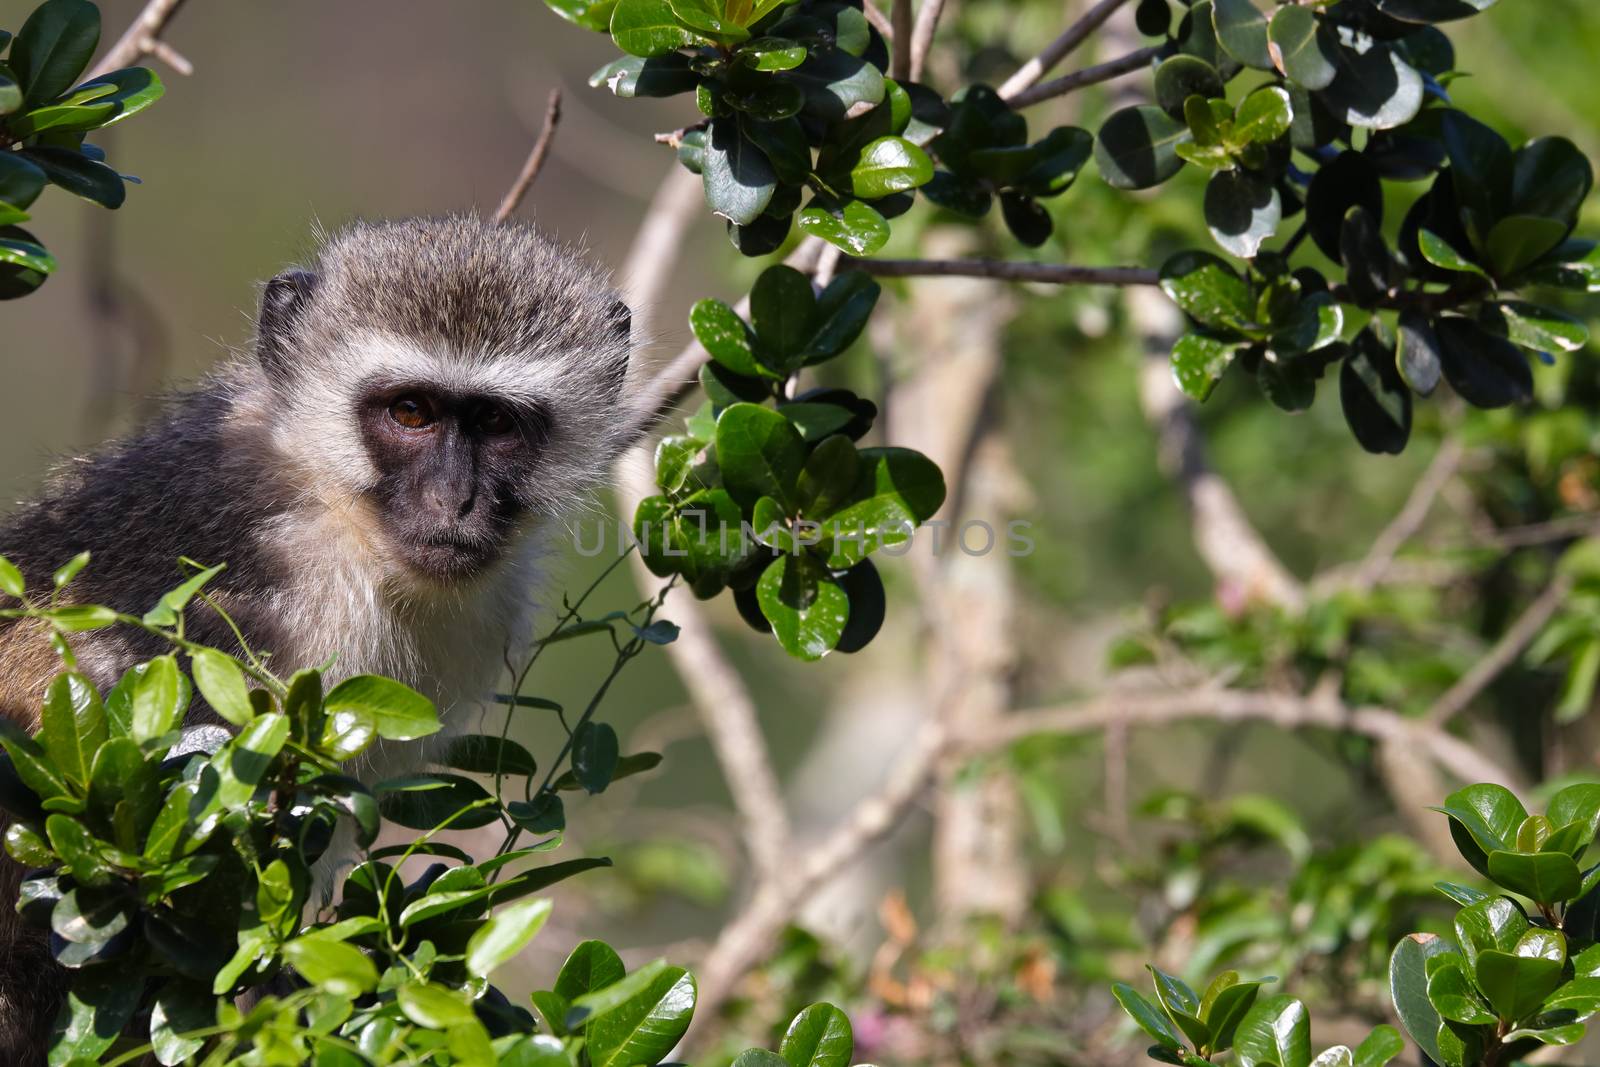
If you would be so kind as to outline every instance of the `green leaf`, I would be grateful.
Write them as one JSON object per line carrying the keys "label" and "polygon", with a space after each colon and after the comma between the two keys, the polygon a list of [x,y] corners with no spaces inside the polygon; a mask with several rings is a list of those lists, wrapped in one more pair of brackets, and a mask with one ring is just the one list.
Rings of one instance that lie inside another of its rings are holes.
{"label": "green leaf", "polygon": [[1442,372],[1442,361],[1439,341],[1428,320],[1418,312],[1407,310],[1400,314],[1398,325],[1398,357],[1397,368],[1405,383],[1418,395],[1429,396],[1436,388]]}
{"label": "green leaf", "polygon": [[1226,52],[1243,65],[1260,70],[1273,70],[1273,63],[1268,47],[1268,21],[1251,0],[1213,0],[1213,25],[1218,42]]}
{"label": "green leaf", "polygon": [[156,1060],[165,1067],[176,1067],[204,1047],[205,1038],[185,1037],[190,1033],[208,1029],[216,1025],[216,999],[205,988],[182,981],[173,980],[164,984],[156,995],[151,1014],[150,1038]]}
{"label": "green leaf", "polygon": [[1487,858],[1489,876],[1496,884],[1529,897],[1539,903],[1549,905],[1579,896],[1581,876],[1577,865],[1570,856],[1559,853],[1524,854],[1519,852],[1490,851]]}
{"label": "green leaf", "polygon": [[718,418],[716,431],[718,459],[727,490],[741,504],[752,506],[763,496],[770,496],[782,503],[791,515],[794,511],[798,478],[805,461],[805,447],[800,435],[785,417],[773,410],[753,404],[737,404],[726,408]]}
{"label": "green leaf", "polygon": [[1575,352],[1585,347],[1589,339],[1589,329],[1580,319],[1554,309],[1518,301],[1505,301],[1491,305],[1500,313],[1510,340],[1524,347],[1544,352]]}
{"label": "green leaf", "polygon": [[1395,454],[1402,452],[1409,438],[1412,419],[1412,398],[1398,371],[1393,350],[1369,326],[1357,336],[1343,362],[1340,375],[1340,397],[1346,420],[1359,444],[1369,452]]}
{"label": "green leaf", "polygon": [[191,653],[191,671],[196,686],[210,707],[225,720],[236,726],[244,726],[253,718],[254,712],[251,706],[248,686],[239,664],[231,657],[214,649],[202,648]]}
{"label": "green leaf", "polygon": [[81,674],[63,673],[56,676],[46,690],[38,738],[48,756],[68,778],[80,785],[87,785],[90,779],[90,768],[97,749],[108,740],[108,725],[102,702],[92,683]]}
{"label": "green leaf", "polygon": [[1180,979],[1165,973],[1150,965],[1146,966],[1154,978],[1158,1001],[1174,1024],[1176,1024],[1196,1049],[1210,1048],[1211,1032],[1206,1023],[1199,1018],[1200,1001],[1191,988]]}
{"label": "green leaf", "polygon": [[851,567],[877,548],[901,544],[909,540],[915,527],[931,518],[944,503],[946,492],[943,476],[936,464],[918,452],[899,448],[870,448],[858,450],[857,482],[846,505],[820,517],[824,528],[822,546],[830,552],[828,565],[836,571]]}
{"label": "green leaf", "polygon": [[761,216],[771,202],[777,187],[777,177],[767,156],[743,134],[737,121],[728,117],[713,119],[708,130],[703,157],[703,179],[706,203],[714,213],[738,225],[749,225]]}
{"label": "green leaf", "polygon": [[1234,357],[1234,345],[1202,334],[1191,333],[1181,336],[1174,346],[1172,354],[1173,379],[1183,393],[1199,402],[1203,402],[1209,397]]}
{"label": "green leaf", "polygon": [[1310,90],[1323,90],[1332,84],[1338,72],[1339,51],[1334,34],[1324,26],[1321,19],[1313,8],[1289,5],[1276,8],[1268,27],[1268,50],[1274,67],[1297,85]]}
{"label": "green leaf", "polygon": [[212,766],[216,768],[220,783],[212,802],[213,806],[225,811],[235,808],[249,800],[263,781],[273,761],[288,741],[290,726],[288,718],[280,712],[258,715],[212,758]]}
{"label": "green leaf", "polygon": [[1125,108],[1112,114],[1101,127],[1096,140],[1094,155],[1103,177],[1110,185],[1122,189],[1141,189],[1155,186],[1173,177],[1183,167],[1183,160],[1177,155],[1176,145],[1189,141],[1193,136],[1186,124],[1173,118],[1158,106],[1147,105]]}
{"label": "green leaf", "polygon": [[1495,4],[1497,0],[1375,0],[1375,6],[1385,14],[1400,20],[1422,23],[1440,22],[1468,17],[1482,12]]}
{"label": "green leaf", "polygon": [[52,573],[52,586],[58,590],[65,588],[88,564],[91,558],[91,552],[85,551],[79,553]]}
{"label": "green leaf", "polygon": [[1204,215],[1212,236],[1225,251],[1239,258],[1253,259],[1265,241],[1273,236],[1282,218],[1282,204],[1277,188],[1269,182],[1245,170],[1229,170],[1214,174],[1208,182],[1203,203]]}
{"label": "green leaf", "polygon": [[1256,308],[1249,284],[1219,257],[1199,251],[1183,251],[1169,258],[1161,269],[1161,288],[1184,311],[1199,323],[1217,330],[1237,331],[1252,326]]}
{"label": "green leaf", "polygon": [[613,39],[619,48],[632,55],[647,58],[666,54],[693,43],[694,37],[679,24],[670,5],[664,0],[619,0],[611,16],[609,28]]}
{"label": "green leaf", "polygon": [[1429,1058],[1437,1062],[1442,1060],[1439,1050],[1438,1036],[1441,1026],[1440,1016],[1427,997],[1427,963],[1433,957],[1454,951],[1449,942],[1431,933],[1416,933],[1401,939],[1391,955],[1389,974],[1390,993],[1396,1012],[1412,1039]]}
{"label": "green leaf", "polygon": [[1562,222],[1575,221],[1578,211],[1592,189],[1594,180],[1592,167],[1586,155],[1570,141],[1561,137],[1546,137],[1532,140],[1515,152],[1513,159],[1513,179],[1510,214],[1542,217]]}
{"label": "green leaf", "polygon": [[536,761],[530,752],[522,745],[507,738],[482,734],[465,734],[453,736],[440,762],[445,766],[470,773],[491,776],[497,774],[519,777],[533,777],[537,772]]}
{"label": "green leaf", "polygon": [[1294,115],[1290,94],[1279,86],[1267,86],[1253,92],[1242,101],[1235,114],[1232,141],[1240,143],[1270,144],[1282,138],[1292,127]]}
{"label": "green leaf", "polygon": [[[464,996],[437,984],[412,980],[400,986],[396,991],[396,998],[405,1017],[418,1026],[433,1030],[443,1030],[458,1025],[475,1022],[472,1008]],[[625,5],[629,0],[621,0]]]}
{"label": "green leaf", "polygon": [[[651,770],[660,765],[663,759],[661,753],[651,752],[643,752],[626,755],[619,758],[611,778],[613,782]],[[575,791],[582,788],[577,777],[569,770],[552,782],[552,788],[559,791]]]}
{"label": "green leaf", "polygon": [[[813,47],[804,63],[784,76],[799,85],[806,94],[805,112],[829,123],[841,122],[858,105],[875,105],[883,101],[887,91],[886,82],[879,67],[843,49],[841,40],[838,48]],[[859,12],[840,8],[841,18],[846,12],[858,19],[862,18]]]}
{"label": "green leaf", "polygon": [[1212,64],[1196,56],[1179,53],[1164,60],[1155,68],[1154,85],[1158,105],[1175,119],[1183,115],[1186,100],[1193,95],[1207,99],[1224,97],[1226,91],[1222,77]]}
{"label": "green leaf", "polygon": [[[1482,783],[1468,786],[1446,797],[1443,807],[1435,809],[1450,817],[1453,825],[1460,826],[1483,853],[1495,850],[1511,850],[1514,846],[1516,831],[1528,815],[1522,804],[1510,790],[1495,784]],[[1487,873],[1485,869],[1474,863],[1481,873]],[[1470,861],[1473,857],[1464,853]]]}
{"label": "green leaf", "polygon": [[1522,351],[1505,338],[1490,333],[1475,321],[1458,315],[1446,315],[1435,320],[1434,325],[1439,341],[1443,375],[1457,393],[1472,406],[1487,409],[1503,407],[1532,397],[1533,386],[1531,369]]}
{"label": "green leaf", "polygon": [[47,0],[33,11],[12,43],[8,62],[24,90],[28,106],[36,106],[65,92],[88,66],[99,41],[101,22],[98,8],[87,0]]}
{"label": "green leaf", "polygon": [[468,974],[485,979],[496,969],[517,955],[537,934],[548,918],[552,908],[551,902],[544,898],[528,898],[509,905],[481,926],[467,943],[465,964]]}
{"label": "green leaf", "polygon": [[68,96],[15,118],[9,125],[16,136],[31,136],[44,130],[81,132],[110,126],[146,109],[164,95],[164,86],[154,71],[141,67],[114,71],[79,85]]}
{"label": "green leaf", "polygon": [[848,1067],[853,1053],[853,1031],[848,1018],[843,1011],[826,1002],[809,1005],[794,1017],[779,1045],[779,1052],[787,1067]]}
{"label": "green leaf", "polygon": [[1159,1047],[1175,1052],[1183,1050],[1182,1040],[1163,1012],[1132,987],[1124,983],[1115,983],[1112,988],[1113,995],[1123,1009],[1137,1025],[1158,1042]]}
{"label": "green leaf", "polygon": [[751,40],[740,47],[738,53],[741,59],[745,60],[756,70],[773,72],[791,70],[803,63],[807,55],[805,46],[787,38],[767,36]]}
{"label": "green leaf", "polygon": [[763,615],[772,625],[774,634],[785,651],[801,660],[817,660],[835,648],[848,620],[849,599],[835,578],[812,557],[805,555],[784,555],[774,562],[763,572],[757,586],[757,596]]}
{"label": "green leaf", "polygon": [[1452,961],[1433,968],[1427,983],[1427,996],[1442,1018],[1469,1025],[1493,1025],[1499,1020],[1478,994],[1460,963]]}
{"label": "green leaf", "polygon": [[1375,44],[1362,54],[1348,49],[1341,49],[1338,75],[1320,95],[1320,99],[1338,119],[1351,126],[1382,130],[1403,126],[1417,116],[1425,96],[1422,77],[1391,47]]}
{"label": "green leaf", "polygon": [[563,18],[587,29],[602,32],[606,32],[618,0],[545,0],[546,4],[557,14]]}
{"label": "green leaf", "polygon": [[1280,995],[1258,1000],[1240,1023],[1235,1036],[1235,1052],[1241,1067],[1309,1067],[1311,1061],[1309,1019],[1303,1002],[1286,995]]}
{"label": "green leaf", "polygon": [[[549,833],[563,831],[566,825],[563,799],[553,792],[539,793],[529,802],[514,801],[507,805],[507,812],[519,826],[533,833]],[[572,779],[576,785],[576,776]]]}
{"label": "green leaf", "polygon": [[696,90],[701,78],[692,68],[688,57],[674,51],[662,55],[645,58],[625,55],[597,70],[589,79],[589,85],[594,88],[605,87],[618,97],[625,98],[645,97],[650,98],[668,97]]}
{"label": "green leaf", "polygon": [[924,151],[903,137],[887,136],[878,138],[862,148],[859,159],[852,168],[850,174],[852,193],[862,199],[875,199],[921,187],[933,178],[933,163]]}
{"label": "green leaf", "polygon": [[1492,950],[1480,951],[1475,966],[1476,984],[1502,1019],[1513,1022],[1523,1019],[1535,1011],[1547,996],[1560,985],[1566,957],[1564,937],[1558,932],[1534,929],[1527,932],[1519,942],[1514,953]]}
{"label": "green leaf", "polygon": [[330,718],[344,711],[352,711],[371,715],[379,736],[389,740],[410,741],[437,733],[441,727],[433,701],[396,680],[372,675],[357,675],[341,682],[325,697],[324,706]]}
{"label": "green leaf", "polygon": [[130,687],[131,709],[130,734],[140,744],[163,736],[178,726],[187,710],[191,695],[185,679],[181,676],[174,656],[167,655],[150,660],[135,677]]}
{"label": "green leaf", "polygon": [[[1257,998],[1261,986],[1261,982],[1236,982],[1219,990],[1209,1002],[1203,999],[1201,1014],[1211,1034],[1211,1052],[1221,1051],[1232,1046],[1238,1026]],[[1207,996],[1211,998],[1211,990],[1207,989]]]}
{"label": "green leaf", "polygon": [[569,1002],[585,994],[610,986],[624,977],[625,967],[614,949],[602,940],[586,940],[576,946],[561,967],[554,985],[555,994]]}
{"label": "green leaf", "polygon": [[451,774],[427,774],[386,780],[375,783],[373,790],[380,798],[380,808],[384,817],[410,829],[431,830],[446,824],[453,829],[471,829],[497,821],[496,805],[480,803],[492,799],[485,789],[473,780]]}
{"label": "green leaf", "polygon": [[869,320],[881,293],[881,287],[875,279],[862,272],[848,271],[836,276],[816,299],[815,327],[804,347],[804,360],[809,365],[831,358],[845,351],[859,336]]}
{"label": "green leaf", "polygon": [[79,1063],[97,1063],[101,1055],[111,1048],[138,1008],[144,991],[143,975],[123,965],[107,964],[85,969],[74,977],[67,998],[51,1029],[49,1063],[54,1067],[78,1067]]}
{"label": "green leaf", "polygon": [[26,208],[31,205],[48,183],[48,178],[40,167],[15,152],[2,152],[0,156],[0,201],[18,208]]}
{"label": "green leaf", "polygon": [[778,370],[786,374],[798,368],[802,352],[815,331],[818,317],[816,299],[809,279],[794,268],[780,264],[763,271],[752,288],[750,296],[751,317],[762,351],[776,357],[774,364]]}
{"label": "green leaf", "polygon": [[1418,243],[1424,258],[1430,263],[1447,271],[1473,273],[1488,279],[1488,275],[1482,268],[1452,247],[1441,237],[1426,229],[1421,229],[1418,235]]}
{"label": "green leaf", "polygon": [[1017,185],[1026,193],[1040,197],[1055,196],[1067,190],[1074,182],[1093,152],[1094,138],[1087,130],[1075,127],[1058,127],[1033,147],[1039,161],[1018,179]]}
{"label": "green leaf", "polygon": [[748,326],[732,307],[719,300],[705,299],[696,304],[691,311],[690,324],[696,337],[716,362],[738,374],[750,377],[763,376],[775,379],[779,374],[760,363],[753,351],[753,337]]}
{"label": "green leaf", "polygon": [[1565,222],[1536,216],[1514,215],[1499,219],[1492,227],[1485,242],[1484,253],[1497,278],[1508,278],[1530,266],[1561,244],[1568,234],[1568,226]]}
{"label": "green leaf", "polygon": [[24,153],[26,158],[43,170],[52,183],[75,195],[111,209],[119,208],[127,197],[123,179],[116,171],[73,150],[40,145],[26,148]]}
{"label": "green leaf", "polygon": [[[0,117],[12,114],[19,110],[24,105],[24,94],[22,88],[16,81],[4,64],[0,64]],[[0,48],[4,48],[4,31],[0,31]]]}
{"label": "green leaf", "polygon": [[609,784],[618,762],[619,748],[617,734],[610,725],[591,721],[581,724],[574,734],[572,756],[573,771],[585,790],[592,795],[603,792]]}
{"label": "green leaf", "polygon": [[889,224],[883,215],[869,204],[859,200],[851,200],[842,204],[818,196],[798,215],[801,232],[818,237],[855,256],[870,256],[881,250],[891,235]]}
{"label": "green leaf", "polygon": [[672,11],[679,21],[701,35],[725,44],[734,44],[747,40],[749,35],[742,20],[734,17],[739,4],[726,4],[721,0],[669,0]]}
{"label": "green leaf", "polygon": [[[664,966],[657,970],[645,968],[630,978],[648,976],[634,988],[627,977],[606,990],[573,999],[575,1008],[594,1004],[586,1028],[588,1056],[593,1067],[629,1067],[634,1064],[658,1062],[674,1047],[686,1032],[693,1014],[696,996],[695,979],[683,969]],[[616,990],[621,985],[629,995],[613,1006],[598,1006],[592,999]]]}
{"label": "green leaf", "polygon": [[1401,1055],[1405,1048],[1403,1040],[1395,1028],[1386,1024],[1376,1027],[1356,1048],[1353,1055],[1354,1067],[1382,1067],[1395,1057]]}
{"label": "green leaf", "polygon": [[301,937],[286,944],[282,949],[284,960],[310,982],[328,992],[339,996],[353,998],[374,990],[378,983],[378,972],[372,961],[358,948],[338,941],[317,937]]}

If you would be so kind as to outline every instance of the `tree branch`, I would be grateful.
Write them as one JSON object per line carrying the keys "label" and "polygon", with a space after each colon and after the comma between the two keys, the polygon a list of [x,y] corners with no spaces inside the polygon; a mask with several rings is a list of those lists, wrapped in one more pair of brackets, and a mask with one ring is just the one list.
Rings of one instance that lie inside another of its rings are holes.
{"label": "tree branch", "polygon": [[506,222],[516,210],[539,175],[547,159],[561,115],[562,92],[560,88],[551,89],[541,130],[520,172],[501,202],[493,217],[493,221],[498,224]]}
{"label": "tree branch", "polygon": [[915,81],[921,80],[945,4],[945,0],[922,0],[914,25],[910,53],[910,78]]}
{"label": "tree branch", "polygon": [[1447,438],[1440,446],[1426,470],[1417,482],[1402,509],[1373,542],[1366,556],[1358,566],[1352,579],[1352,585],[1358,589],[1369,590],[1378,584],[1392,565],[1399,551],[1421,528],[1439,495],[1456,473],[1465,454],[1465,449],[1456,438]]}
{"label": "tree branch", "polygon": [[1014,109],[1023,108],[1144,69],[1161,53],[1161,46],[1149,46],[1125,55],[1063,76],[1018,92],[1007,100]]}
{"label": "tree branch", "polygon": [[999,88],[999,95],[1004,99],[1010,100],[1031,87],[1080,45],[1128,0],[1100,0],[1036,56],[1026,63]]}
{"label": "tree branch", "polygon": [[1154,286],[1160,281],[1156,270],[1133,267],[1097,267],[974,258],[941,260],[867,259],[850,258],[841,263],[841,269],[858,270],[880,277],[912,277],[929,276],[989,278],[1001,280],[1058,284],[1090,284],[1124,286]]}
{"label": "tree branch", "polygon": [[[913,17],[911,0],[893,0],[890,31],[886,36],[890,41],[892,52],[891,77],[897,80],[909,79],[912,66]],[[882,17],[872,2],[868,0],[865,6],[870,15],[875,13]]]}
{"label": "tree branch", "polygon": [[1261,721],[1288,730],[1315,728],[1360,735],[1385,743],[1413,746],[1462,783],[1489,782],[1516,789],[1518,784],[1509,772],[1466,742],[1425,721],[1413,719],[1381,707],[1353,707],[1327,696],[1306,696],[1215,688],[1172,692],[1110,693],[1078,704],[1015,712],[982,736],[959,739],[965,750],[980,754],[1037,735],[1073,735],[1098,731],[1116,724],[1150,727],[1192,720],[1227,722]]}
{"label": "tree branch", "polygon": [[179,73],[186,75],[192,73],[192,65],[171,47],[162,43],[160,39],[168,24],[186,0],[151,0],[117,41],[91,70],[85,80],[92,80],[112,71],[133,66],[147,56],[158,55]]}
{"label": "tree branch", "polygon": [[1428,709],[1423,719],[1430,727],[1441,728],[1462,711],[1520,656],[1564,602],[1572,584],[1569,576],[1561,575],[1556,578],[1525,610],[1489,651]]}

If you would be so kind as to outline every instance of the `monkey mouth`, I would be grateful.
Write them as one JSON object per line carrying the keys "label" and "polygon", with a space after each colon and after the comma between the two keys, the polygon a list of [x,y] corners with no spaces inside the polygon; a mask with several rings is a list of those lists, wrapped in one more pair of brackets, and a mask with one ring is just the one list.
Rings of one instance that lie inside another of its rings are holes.
{"label": "monkey mouth", "polygon": [[501,544],[494,538],[474,537],[456,533],[439,533],[409,540],[404,549],[405,562],[411,569],[431,578],[443,580],[458,580],[479,574],[495,562],[501,554]]}

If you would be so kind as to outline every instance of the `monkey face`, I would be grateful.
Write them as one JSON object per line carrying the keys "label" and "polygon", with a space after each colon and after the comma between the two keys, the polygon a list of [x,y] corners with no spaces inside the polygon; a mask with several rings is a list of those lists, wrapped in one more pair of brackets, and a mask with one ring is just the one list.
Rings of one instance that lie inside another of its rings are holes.
{"label": "monkey face", "polygon": [[547,241],[531,228],[456,217],[353,225],[330,238],[310,268],[287,272],[269,283],[262,302],[257,350],[273,441],[311,495],[342,505],[359,501],[378,512],[375,536],[412,574],[443,582],[476,576],[502,558],[532,517],[569,513],[601,478],[630,435],[622,412],[631,339],[628,309],[599,270],[578,253]]}
{"label": "monkey face", "polygon": [[369,495],[378,503],[391,546],[407,567],[427,577],[449,581],[470,577],[494,563],[534,502],[526,499],[524,488],[539,466],[540,454],[550,439],[550,415],[536,403],[437,388],[427,383],[398,381],[370,385],[358,402],[357,421],[376,479]]}

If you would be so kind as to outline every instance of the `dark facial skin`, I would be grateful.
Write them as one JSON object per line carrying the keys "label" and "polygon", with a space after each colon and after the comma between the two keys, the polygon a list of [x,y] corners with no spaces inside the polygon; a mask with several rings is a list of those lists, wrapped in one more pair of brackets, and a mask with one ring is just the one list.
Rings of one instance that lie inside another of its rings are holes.
{"label": "dark facial skin", "polygon": [[532,467],[545,438],[547,425],[542,411],[509,404],[491,397],[447,392],[427,384],[398,382],[372,386],[364,395],[357,412],[366,448],[380,476],[373,495],[383,512],[385,526],[406,564],[419,573],[438,580],[457,580],[474,575],[498,559],[524,508],[517,490]]}

